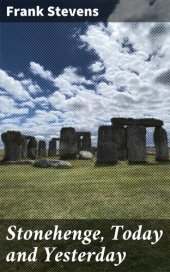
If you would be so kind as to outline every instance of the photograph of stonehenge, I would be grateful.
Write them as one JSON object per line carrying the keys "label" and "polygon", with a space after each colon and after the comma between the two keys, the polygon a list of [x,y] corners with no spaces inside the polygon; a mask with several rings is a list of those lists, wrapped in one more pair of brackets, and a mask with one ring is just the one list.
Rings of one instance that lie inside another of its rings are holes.
{"label": "photograph of stonehenge", "polygon": [[[77,22],[69,23],[3,23],[2,30],[0,68],[0,204],[0,218],[5,219],[113,219],[170,219],[170,68],[170,26],[168,22],[129,23],[129,17],[126,22],[113,22],[114,12],[109,23],[98,23]],[[120,16],[125,9],[125,1],[120,0],[116,8]],[[140,6],[142,1],[133,1],[136,7]],[[154,12],[155,3],[150,8]]]}
{"label": "photograph of stonehenge", "polygon": [[[73,127],[66,127],[61,129],[60,134],[60,138],[52,138],[49,142],[48,151],[47,148],[46,140],[41,140],[37,141],[35,137],[22,135],[20,132],[14,131],[8,131],[2,134],[1,138],[4,144],[4,156],[0,163],[13,162],[24,162],[24,159],[36,160],[42,158],[59,156],[61,160],[72,160],[80,158],[83,159],[91,159],[96,148],[96,164],[115,164],[119,161],[126,160],[130,163],[145,163],[147,159],[146,133],[147,127],[154,127],[155,159],[158,162],[169,162],[169,153],[167,133],[163,127],[163,121],[156,119],[144,119],[122,118],[111,118],[112,125],[108,126],[99,126],[98,133],[97,148],[91,146],[91,132],[76,132]],[[42,164],[42,168],[46,166]],[[41,162],[39,166],[41,168]],[[36,161],[36,166],[38,166]],[[54,160],[53,163],[55,165]]]}

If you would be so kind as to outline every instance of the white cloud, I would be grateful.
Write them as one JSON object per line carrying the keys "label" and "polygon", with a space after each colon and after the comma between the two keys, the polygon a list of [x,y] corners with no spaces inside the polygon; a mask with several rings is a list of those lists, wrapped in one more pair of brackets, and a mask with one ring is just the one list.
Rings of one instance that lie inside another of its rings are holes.
{"label": "white cloud", "polygon": [[33,82],[32,79],[23,79],[21,82],[27,89],[29,93],[35,94],[39,93],[43,92],[42,91],[39,85],[38,84]]}
{"label": "white cloud", "polygon": [[16,80],[11,76],[9,76],[6,72],[1,69],[0,70],[0,88],[4,89],[7,93],[11,95],[15,98],[19,100],[28,99],[30,98],[29,94],[27,92],[24,88],[20,81]]}
{"label": "white cloud", "polygon": [[[161,75],[167,78],[167,82],[169,79],[170,52],[169,44],[170,40],[169,22],[165,24],[153,23],[143,23],[134,25],[129,23],[109,23],[108,27],[106,28],[101,24],[89,26],[86,33],[80,36],[81,41],[87,46],[88,50],[94,51],[99,58],[99,61],[104,64],[105,70],[101,76],[101,73],[95,76],[95,80],[100,78],[100,83],[96,87],[97,94],[101,96],[104,105],[108,113],[108,120],[114,116],[134,117],[139,118],[146,116],[147,114],[151,117],[159,118],[164,120],[166,124],[170,122],[170,116],[167,115],[168,108],[170,108],[170,102],[169,100],[170,90],[169,86],[157,85],[154,80]],[[102,113],[102,107],[98,107],[99,116],[101,116],[105,119],[105,114]],[[103,98],[107,98],[111,100],[110,102],[104,100]],[[101,78],[103,78],[104,82],[101,82]]]}
{"label": "white cloud", "polygon": [[59,75],[59,76],[55,78],[54,83],[55,85],[59,90],[62,94],[71,95],[74,93],[77,93],[78,89],[79,91],[79,86],[80,86],[84,84],[91,84],[91,81],[88,80],[84,77],[78,74],[78,70],[76,68],[72,67],[68,67],[64,69],[63,73]]}
{"label": "white cloud", "polygon": [[94,63],[90,65],[92,66],[88,67],[93,71],[91,72],[97,73],[103,70],[104,68],[103,64],[101,63],[103,62],[97,61]]}
{"label": "white cloud", "polygon": [[13,99],[6,96],[0,96],[0,105],[1,105],[0,109],[0,113],[5,114],[27,114],[29,112],[27,108],[19,108],[17,104],[15,103]]}
{"label": "white cloud", "polygon": [[30,70],[33,74],[38,75],[43,78],[47,80],[53,81],[53,79],[54,79],[51,71],[47,70],[45,70],[43,66],[39,64],[32,61],[31,63],[30,61]]}

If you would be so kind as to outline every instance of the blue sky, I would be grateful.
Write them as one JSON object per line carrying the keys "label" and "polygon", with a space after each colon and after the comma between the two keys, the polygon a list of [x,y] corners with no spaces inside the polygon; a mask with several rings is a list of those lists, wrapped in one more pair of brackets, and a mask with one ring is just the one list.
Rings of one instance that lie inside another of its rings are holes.
{"label": "blue sky", "polygon": [[54,136],[58,137],[61,127],[72,126],[78,131],[84,130],[91,131],[93,138],[93,142],[96,142],[96,136],[99,125],[109,125],[111,117],[132,117],[136,118],[151,117],[162,119],[169,134],[170,131],[170,23],[140,23],[136,24],[124,23],[93,24],[81,23],[1,23],[0,28],[0,127],[0,133],[9,130],[18,130],[27,135],[33,135],[40,139],[49,139]]}

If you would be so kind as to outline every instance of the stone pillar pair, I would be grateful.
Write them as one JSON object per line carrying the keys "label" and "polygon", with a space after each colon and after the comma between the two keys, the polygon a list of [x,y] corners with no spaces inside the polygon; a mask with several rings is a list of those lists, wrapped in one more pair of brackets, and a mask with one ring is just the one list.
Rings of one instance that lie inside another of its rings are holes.
{"label": "stone pillar pair", "polygon": [[22,135],[20,132],[16,131],[8,131],[4,133],[2,133],[1,138],[4,144],[4,156],[3,160],[6,161],[14,161],[21,160],[22,158]]}
{"label": "stone pillar pair", "polygon": [[97,159],[97,163],[116,163],[120,160],[122,160],[128,157],[128,161],[132,163],[135,162],[145,162],[146,158],[146,128],[142,126],[135,126],[131,125],[126,128],[122,126],[101,126],[99,129],[98,138]]}
{"label": "stone pillar pair", "polygon": [[6,161],[17,161],[29,157],[27,158],[35,159],[37,151],[36,152],[37,147],[37,143],[35,137],[27,136],[21,134],[20,132],[16,131],[6,131],[8,132],[2,133],[1,137],[4,144],[4,156],[3,160]]}

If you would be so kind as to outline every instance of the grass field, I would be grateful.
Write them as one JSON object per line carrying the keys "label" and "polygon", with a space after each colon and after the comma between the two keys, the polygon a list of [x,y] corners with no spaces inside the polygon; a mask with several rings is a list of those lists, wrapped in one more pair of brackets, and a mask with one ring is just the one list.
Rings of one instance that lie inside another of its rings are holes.
{"label": "grass field", "polygon": [[170,218],[170,163],[160,164],[152,162],[152,156],[149,157],[150,164],[144,165],[130,165],[126,162],[121,162],[114,166],[104,167],[95,167],[95,161],[72,161],[73,169],[41,169],[35,168],[29,165],[8,165],[0,166],[0,219],[14,218],[18,219],[35,218],[39,219],[44,218],[54,219],[59,218],[97,218],[133,218],[137,219],[150,218],[157,218],[161,219]]}

